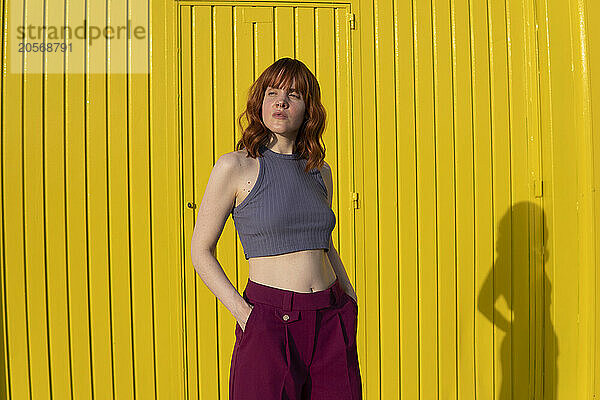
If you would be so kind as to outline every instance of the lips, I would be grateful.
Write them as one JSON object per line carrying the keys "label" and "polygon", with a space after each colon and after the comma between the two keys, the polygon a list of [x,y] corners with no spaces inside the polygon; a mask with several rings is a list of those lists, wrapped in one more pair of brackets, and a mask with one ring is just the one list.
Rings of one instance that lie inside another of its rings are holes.
{"label": "lips", "polygon": [[287,119],[287,117],[284,113],[280,112],[276,112],[271,115],[275,118],[282,119]]}

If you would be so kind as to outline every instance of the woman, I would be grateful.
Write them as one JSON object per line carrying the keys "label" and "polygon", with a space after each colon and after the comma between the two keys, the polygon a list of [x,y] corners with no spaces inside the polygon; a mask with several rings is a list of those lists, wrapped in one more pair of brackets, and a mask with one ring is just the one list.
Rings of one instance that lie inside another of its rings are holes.
{"label": "woman", "polygon": [[[362,399],[361,380],[356,347],[357,312],[356,295],[330,237],[337,220],[331,208],[333,187],[331,170],[325,161],[320,141],[325,125],[326,112],[320,101],[320,89],[316,78],[301,61],[283,57],[267,68],[250,88],[247,107],[238,120],[243,132],[236,151],[222,155],[213,168],[200,206],[192,240],[192,261],[201,279],[236,319],[236,340],[231,361],[229,392],[230,400]],[[212,253],[230,212],[249,264],[249,278],[242,297],[228,279]],[[249,123],[245,130],[241,126],[241,118],[245,115]]]}

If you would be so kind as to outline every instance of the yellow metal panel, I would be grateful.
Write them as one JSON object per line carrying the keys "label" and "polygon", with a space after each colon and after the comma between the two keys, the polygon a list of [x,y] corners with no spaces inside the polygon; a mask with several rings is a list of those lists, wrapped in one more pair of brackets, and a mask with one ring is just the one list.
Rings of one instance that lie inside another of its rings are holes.
{"label": "yellow metal panel", "polygon": [[[193,121],[194,131],[202,134],[192,136],[193,144],[194,180],[189,182],[194,186],[194,198],[199,203],[203,193],[199,191],[204,189],[208,180],[213,160],[214,141],[210,140],[214,129],[213,119],[206,117],[213,112],[212,65],[214,54],[211,41],[205,39],[211,37],[211,33],[215,33],[211,18],[211,9],[207,7],[192,7],[193,17],[192,52],[193,71],[189,81],[194,89],[193,98]],[[207,288],[196,275],[196,330],[198,334],[198,371],[197,375],[189,375],[190,388],[197,386],[195,391],[190,390],[189,398],[193,400],[198,392],[198,399],[211,398],[218,398],[220,389],[213,383],[218,381],[219,372],[218,363],[218,354],[213,350],[219,347],[220,340],[214,332],[219,332],[216,316],[217,312],[214,295]],[[193,221],[189,226],[189,232],[193,232]],[[193,79],[203,75],[207,79]],[[194,269],[188,270],[195,275]],[[228,233],[231,238],[234,233]],[[188,56],[182,54],[183,59]],[[194,219],[197,215],[193,211]],[[184,79],[181,83],[186,84]]]}
{"label": "yellow metal panel", "polygon": [[[274,60],[275,55],[274,50],[275,33],[274,24],[261,22],[252,24],[252,43],[248,43],[254,51],[254,55],[253,60],[248,60],[249,65],[254,65],[254,79],[257,79],[262,71],[268,67]],[[251,24],[246,21],[246,25]]]}
{"label": "yellow metal panel", "polygon": [[264,22],[268,23],[272,22],[272,12],[273,10],[269,7],[247,7],[239,9],[242,11],[243,17],[243,22],[246,23]]}
{"label": "yellow metal panel", "polygon": [[[6,115],[14,116],[3,120],[2,140],[3,144],[2,164],[3,179],[2,192],[3,198],[4,260],[3,266],[6,301],[6,314],[4,318],[6,326],[7,372],[9,371],[7,392],[9,398],[31,399],[30,380],[31,363],[29,355],[27,294],[25,273],[24,244],[24,189],[23,185],[24,175],[23,148],[24,144],[23,129],[23,94],[22,89],[23,75],[17,73],[6,74],[3,80],[3,99],[11,98],[12,102],[2,101],[4,119]],[[6,2],[4,19],[13,13],[23,14],[23,2]],[[14,50],[16,45],[12,44],[8,48],[13,51],[5,51],[3,65],[9,65],[13,58],[19,56]],[[4,20],[8,29],[15,29],[15,25],[22,21]]]}
{"label": "yellow metal panel", "polygon": [[[108,197],[110,237],[127,237],[130,228],[129,219],[129,207],[124,207],[128,202],[128,176],[122,172],[128,170],[128,127],[127,114],[122,111],[128,109],[127,98],[122,93],[127,93],[128,85],[127,75],[116,73],[107,76],[107,101],[108,105],[107,136],[108,181],[110,186]],[[129,265],[130,246],[128,241],[111,241],[109,254],[112,334],[116,339],[113,343],[114,383],[115,398],[134,398],[134,355],[132,335],[133,330],[132,317],[132,306],[130,294],[131,283]],[[125,41],[114,41],[108,42],[109,70],[127,71],[127,50]],[[109,7],[109,18],[112,23],[127,21],[127,9],[123,7]]]}
{"label": "yellow metal panel", "polygon": [[[70,354],[72,370],[72,398],[92,398],[93,377],[91,360],[90,309],[89,289],[90,285],[88,264],[87,223],[86,153],[85,118],[86,99],[85,94],[85,76],[75,72],[84,70],[84,60],[67,53],[65,71],[65,133],[66,215],[68,285],[71,350]],[[67,23],[74,25],[82,24],[85,14],[84,3],[76,2],[66,9]]]}
{"label": "yellow metal panel", "polygon": [[575,392],[578,397],[588,396],[593,386],[594,345],[598,338],[595,334],[594,325],[594,311],[595,303],[594,294],[595,274],[598,269],[594,263],[596,255],[595,240],[596,220],[594,216],[594,166],[592,108],[590,48],[588,36],[589,13],[586,9],[584,0],[570,2],[570,13],[574,22],[570,25],[572,37],[577,39],[577,44],[571,47],[573,60],[574,92],[574,106],[576,118],[574,122],[577,138],[578,204],[578,241],[582,267],[580,275],[575,283],[580,294],[578,298],[579,320],[577,335],[577,351],[579,355],[576,368],[577,383]]}
{"label": "yellow metal panel", "polygon": [[432,5],[432,18],[433,38],[435,115],[436,179],[433,187],[436,191],[436,238],[438,250],[437,283],[438,308],[437,312],[438,336],[437,340],[439,369],[438,381],[440,397],[457,400],[457,376],[456,365],[457,353],[456,344],[457,338],[456,275],[455,198],[455,174],[453,85],[453,70],[451,30],[451,12],[446,1],[434,1]]}
{"label": "yellow metal panel", "polygon": [[[176,61],[178,57],[177,34],[179,26],[178,5],[174,2],[152,2],[151,20],[152,24],[152,51],[150,55],[153,61],[159,54],[164,54],[164,63],[152,61],[150,65],[151,101],[151,130],[156,133],[164,131],[164,135],[154,135],[156,147],[155,154],[156,165],[163,164],[164,170],[158,175],[164,179],[161,192],[164,201],[157,199],[157,203],[165,206],[161,212],[162,220],[154,225],[163,234],[154,236],[165,244],[154,259],[160,264],[170,267],[164,269],[169,276],[168,301],[163,303],[169,308],[168,319],[170,330],[169,346],[161,346],[170,356],[169,371],[163,371],[171,374],[171,388],[159,388],[160,391],[169,390],[168,396],[161,394],[161,398],[170,397],[185,398],[185,370],[183,309],[182,302],[181,270],[184,266],[183,259],[188,250],[182,241],[181,232],[185,213],[190,211],[184,204],[182,196],[179,148],[180,136],[172,133],[178,130],[180,118],[178,112],[178,65]],[[165,151],[160,153],[161,144]],[[161,181],[157,179],[155,184],[159,185]]]}
{"label": "yellow metal panel", "polygon": [[[473,111],[473,180],[474,208],[473,212],[474,236],[474,264],[476,310],[483,306],[492,310],[494,304],[491,291],[485,292],[481,290],[486,278],[491,273],[493,262],[493,236],[491,198],[491,160],[489,131],[491,124],[489,101],[491,93],[489,74],[487,12],[484,2],[471,2],[471,60]],[[475,325],[474,329],[475,377],[475,398],[480,399],[494,398],[494,370],[493,325],[482,313],[474,311]]]}
{"label": "yellow metal panel", "polygon": [[[186,389],[186,399],[197,399],[198,393],[197,381],[193,378],[190,382],[190,377],[198,376],[197,365],[198,358],[197,353],[196,335],[192,334],[196,329],[196,313],[194,307],[188,307],[189,299],[195,299],[195,273],[193,268],[182,268],[183,294],[185,301],[184,308],[184,351],[185,369],[187,374]],[[192,65],[190,52],[181,52],[182,59],[180,68],[181,80],[180,92],[181,96],[182,135],[182,151],[181,156],[184,163],[191,163],[192,139],[192,103],[191,90],[193,86],[186,82],[191,82],[191,69]],[[182,48],[190,48],[192,27],[191,20],[192,16],[190,7],[183,7],[181,11],[180,41]],[[182,169],[183,176],[184,200],[193,202],[187,194],[194,194],[189,190],[192,185],[192,171],[188,169]],[[192,226],[184,225],[184,237],[183,243],[187,243],[191,238]],[[184,263],[189,262],[189,252],[184,252]]]}
{"label": "yellow metal panel", "polygon": [[[30,389],[32,398],[47,398],[51,397],[48,343],[47,299],[44,221],[44,190],[43,147],[43,115],[39,112],[42,108],[43,95],[42,90],[42,77],[38,74],[26,74],[23,83],[23,163],[23,177],[24,237],[24,250],[26,297],[29,349],[31,374]],[[43,7],[26,4],[25,25],[39,26],[43,24]],[[43,60],[40,53],[31,52],[24,55],[24,71],[33,70]]]}
{"label": "yellow metal panel", "polygon": [[[295,51],[294,43],[295,41],[295,32],[291,29],[281,29],[276,32],[274,47],[275,49],[276,58],[287,57],[294,57]],[[291,7],[275,7],[274,11],[275,17],[275,22],[276,26],[294,26],[294,9]],[[248,28],[248,25],[244,26]]]}
{"label": "yellow metal panel", "polygon": [[[18,24],[61,25],[64,9],[67,25],[101,26],[131,18],[133,26],[152,20],[152,42],[86,41],[87,58],[65,53],[65,75],[38,75],[36,71],[62,68],[63,58],[16,52],[14,40],[3,40],[2,200],[2,273],[6,390],[9,398],[226,398],[234,321],[191,269],[188,246],[198,204],[215,159],[233,149],[238,131],[235,118],[244,108],[248,86],[273,60],[286,56],[301,58],[318,76],[329,120],[324,138],[335,184],[333,209],[339,218],[333,236],[359,297],[359,350],[365,398],[450,399],[526,398],[588,398],[599,391],[597,257],[598,167],[593,150],[591,98],[599,97],[590,77],[598,56],[587,48],[598,38],[593,20],[599,9],[587,0],[532,2],[354,2],[352,31],[348,3],[257,3],[258,7],[232,2],[191,3],[159,2],[131,4],[127,10],[100,2],[31,4],[18,1],[5,2],[2,38]],[[217,249],[218,258],[240,291],[248,275],[233,223],[228,220]],[[129,75],[79,74],[87,64],[88,72],[130,71]],[[25,75],[10,72],[14,60],[20,66]],[[152,75],[132,73],[151,69]]]}
{"label": "yellow metal panel", "polygon": [[[414,15],[415,33],[414,41],[415,49],[415,57],[418,61],[415,65],[415,91],[416,179],[415,195],[417,200],[417,247],[419,319],[420,397],[426,399],[438,397],[438,349],[437,340],[438,334],[437,313],[438,301],[437,286],[436,223],[436,199],[435,184],[436,180],[435,159],[434,85],[432,78],[433,72],[432,12],[430,3],[420,2],[415,5]],[[385,187],[386,183],[380,180],[380,188]]]}
{"label": "yellow metal panel", "polygon": [[[67,274],[65,249],[67,245],[65,227],[65,175],[64,108],[64,99],[63,76],[55,73],[45,76],[44,108],[47,112],[43,115],[45,136],[44,151],[45,188],[44,199],[46,206],[45,224],[47,238],[51,238],[51,245],[46,245],[48,300],[48,318],[51,391],[53,398],[70,398],[72,375],[70,365],[70,357]],[[46,23],[52,26],[62,25],[64,21],[64,8],[51,8],[46,2]],[[46,57],[48,70],[64,70],[64,62],[62,57]],[[51,373],[56,371],[62,371],[62,373]]]}
{"label": "yellow metal panel", "polygon": [[[167,129],[151,130],[148,102],[150,96],[147,70],[149,41],[127,47],[127,42],[107,42],[100,39],[73,40],[87,48],[86,60],[67,51],[62,58],[46,56],[41,52],[18,53],[14,37],[15,25],[23,23],[41,27],[81,26],[87,17],[88,26],[102,27],[107,22],[124,25],[129,18],[133,24],[147,26],[148,14],[147,3],[130,3],[134,16],[125,9],[109,8],[102,2],[64,4],[56,1],[42,5],[11,1],[3,15],[3,24],[11,34],[4,44],[3,98],[11,100],[3,102],[3,205],[5,244],[2,288],[6,287],[6,339],[8,398],[120,398],[124,399],[166,397],[177,392],[169,363],[175,351],[171,347],[173,332],[169,299],[178,297],[170,295],[172,281],[167,252],[168,233],[160,208],[169,194],[162,190],[166,181],[163,139]],[[23,75],[7,70],[16,56],[20,60],[24,56]],[[140,75],[123,75],[127,65]],[[157,372],[156,363],[166,367]]]}
{"label": "yellow metal panel", "polygon": [[400,399],[418,399],[420,388],[419,313],[419,294],[417,260],[418,254],[415,244],[417,240],[416,201],[414,190],[416,183],[416,137],[402,132],[414,132],[416,124],[415,116],[414,53],[412,36],[415,22],[412,6],[409,2],[398,2],[395,11],[397,21],[395,34],[398,38],[403,37],[408,40],[397,40],[395,44],[396,50],[395,59],[396,65],[395,78],[396,114],[397,170],[395,179],[397,188],[398,228],[398,266],[399,340],[400,346],[398,363],[400,367],[399,382],[389,384],[400,385]]}
{"label": "yellow metal panel", "polygon": [[[532,360],[530,349],[533,348],[530,332],[530,303],[529,278],[532,274],[530,259],[530,248],[536,245],[534,240],[530,246],[529,214],[539,219],[539,212],[531,213],[532,210],[540,211],[540,199],[530,203],[533,199],[530,187],[532,176],[539,176],[539,125],[537,121],[537,85],[531,84],[537,81],[538,64],[533,57],[531,50],[535,45],[532,37],[535,32],[526,27],[535,25],[531,23],[533,17],[531,5],[525,5],[515,2],[507,2],[505,13],[510,16],[506,23],[507,47],[509,126],[510,165],[511,177],[510,188],[511,204],[509,210],[503,214],[496,234],[503,242],[494,267],[507,275],[511,301],[507,315],[512,317],[509,331],[505,333],[503,346],[500,353],[502,372],[501,390],[508,396],[512,388],[513,398],[531,398],[531,384],[533,375]],[[503,238],[510,238],[510,242],[506,242]]]}
{"label": "yellow metal panel", "polygon": [[473,113],[473,86],[471,66],[472,60],[471,47],[470,10],[468,1],[455,0],[453,4],[454,8],[452,15],[452,54],[453,58],[454,142],[456,187],[455,191],[456,233],[456,284],[457,372],[456,380],[458,399],[475,399],[475,315],[476,303],[474,274],[475,262],[473,244],[475,240],[474,221],[474,171],[472,167],[474,161],[473,146],[474,139],[473,135],[474,127],[472,123]]}
{"label": "yellow metal panel", "polygon": [[[590,95],[586,100],[591,102],[590,117],[592,127],[592,143],[589,150],[593,167],[592,196],[592,206],[593,248],[595,255],[589,266],[589,275],[590,285],[592,285],[589,302],[592,309],[590,313],[590,339],[589,354],[592,359],[588,367],[589,392],[600,398],[600,342],[598,338],[600,334],[600,201],[600,140],[598,140],[593,128],[600,126],[600,114],[597,110],[600,103],[600,85],[596,84],[596,78],[591,78],[600,74],[600,52],[592,50],[592,44],[600,42],[600,25],[591,21],[600,21],[600,8],[598,2],[590,1],[585,1],[585,27],[587,31],[586,39],[587,53],[588,80]],[[583,62],[584,67],[587,62]]]}
{"label": "yellow metal panel", "polygon": [[358,68],[354,77],[356,92],[356,112],[352,115],[358,119],[355,139],[357,143],[357,163],[361,166],[357,172],[357,188],[362,196],[359,210],[356,215],[360,221],[358,232],[363,234],[357,250],[358,269],[362,266],[364,283],[362,294],[360,290],[360,282],[357,282],[357,295],[360,303],[361,293],[364,302],[362,326],[365,332],[364,339],[364,357],[358,360],[365,360],[361,365],[361,373],[363,377],[363,393],[368,397],[381,398],[381,363],[384,356],[380,343],[379,325],[381,318],[378,312],[367,312],[367,310],[378,310],[380,301],[379,290],[380,261],[379,254],[378,214],[379,210],[377,200],[379,182],[375,173],[377,160],[376,136],[376,104],[374,100],[376,91],[375,70],[375,16],[373,12],[373,2],[361,2],[355,26],[356,28],[353,42]]}
{"label": "yellow metal panel", "polygon": [[544,289],[542,306],[549,308],[542,318],[543,357],[543,368],[544,378],[541,385],[536,384],[536,392],[551,398],[563,398],[572,396],[577,380],[577,330],[578,320],[577,293],[577,283],[582,271],[581,255],[578,251],[577,228],[578,210],[574,206],[578,201],[578,174],[572,163],[577,157],[577,139],[573,137],[575,116],[573,91],[571,41],[569,14],[568,2],[546,2],[538,4],[537,12],[539,25],[540,56],[540,64],[544,65],[541,87],[541,114],[546,136],[542,142],[544,153],[542,157],[545,163],[543,181],[548,183],[548,202],[544,204],[544,210],[548,218],[549,235],[547,239],[547,249],[549,256],[542,266],[548,279]]}
{"label": "yellow metal panel", "polygon": [[512,395],[512,364],[511,335],[513,312],[511,284],[511,275],[512,263],[511,257],[512,229],[501,222],[511,218],[511,184],[526,179],[522,174],[523,171],[516,171],[513,177],[510,166],[511,150],[509,118],[509,78],[507,66],[508,48],[504,3],[490,2],[488,6],[488,18],[490,85],[491,123],[490,130],[491,141],[490,154],[491,162],[487,168],[491,167],[491,212],[493,227],[491,238],[493,259],[493,292],[488,293],[493,300],[493,312],[490,316],[494,326],[494,398],[505,398]]}
{"label": "yellow metal panel", "polygon": [[[397,194],[397,172],[396,168],[397,144],[394,135],[376,134],[376,138],[378,150],[376,155],[380,167],[368,175],[376,175],[379,181],[378,188],[379,230],[379,257],[383,261],[379,269],[379,289],[381,300],[377,303],[381,314],[379,337],[381,349],[385,349],[386,355],[381,360],[380,370],[381,388],[381,398],[399,399],[400,391],[397,366],[400,355],[398,320],[399,315],[398,296],[398,239],[396,233],[398,229]],[[383,84],[386,77],[393,77],[394,64],[392,59],[394,42],[391,2],[377,2],[375,11],[381,14],[379,32],[378,55],[381,61],[375,64],[377,102],[380,106],[377,111],[377,132],[395,132],[395,121],[393,117],[396,105],[392,100],[395,96],[395,84]],[[364,379],[368,379],[368,372]],[[385,181],[385,185],[380,184]]]}
{"label": "yellow metal panel", "polygon": [[[102,74],[105,70],[106,40],[98,38],[89,49],[89,55],[86,67],[88,71],[94,65],[98,74],[87,74],[85,84],[87,88],[85,114],[86,134],[85,149],[86,153],[87,215],[89,286],[90,309],[91,363],[93,374],[93,398],[111,397],[113,392],[114,366],[112,362],[110,275],[108,258],[109,234],[107,201],[108,195],[106,121],[106,75]],[[105,4],[97,2],[87,4],[90,25],[101,26],[104,21]]]}

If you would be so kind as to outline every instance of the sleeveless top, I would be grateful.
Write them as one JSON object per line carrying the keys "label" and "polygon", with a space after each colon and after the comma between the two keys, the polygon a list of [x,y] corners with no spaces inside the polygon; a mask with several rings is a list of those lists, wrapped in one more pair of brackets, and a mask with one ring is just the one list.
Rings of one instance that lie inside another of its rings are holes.
{"label": "sleeveless top", "polygon": [[274,152],[262,144],[259,149],[259,172],[256,182],[250,192],[240,204],[232,208],[231,215],[245,253],[245,258],[276,255],[310,249],[324,249],[329,252],[329,241],[336,222],[336,217],[327,200],[327,189],[319,170],[315,168],[308,172],[304,171],[307,160],[303,159],[297,154],[286,154]]}

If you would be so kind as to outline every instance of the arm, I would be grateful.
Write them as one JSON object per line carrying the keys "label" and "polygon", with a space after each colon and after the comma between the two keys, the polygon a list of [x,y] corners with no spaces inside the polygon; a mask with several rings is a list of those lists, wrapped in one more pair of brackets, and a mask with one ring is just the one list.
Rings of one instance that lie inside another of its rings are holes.
{"label": "arm", "polygon": [[237,164],[237,158],[235,153],[229,153],[221,156],[215,164],[210,175],[199,209],[191,240],[191,260],[195,270],[208,288],[231,313],[243,329],[252,308],[237,291],[226,275],[214,254],[217,242],[221,234],[235,201],[236,189],[234,176]]}
{"label": "arm", "polygon": [[[350,282],[340,256],[335,248],[331,237],[330,236],[329,245],[329,250],[327,253],[328,258],[339,280],[342,289],[351,297],[356,301],[357,296]],[[325,162],[323,166],[320,170],[322,176],[327,189],[329,206],[332,207],[333,187],[333,182],[332,173],[329,165]]]}

